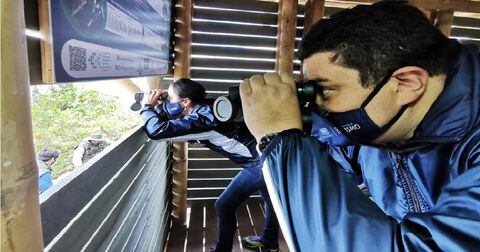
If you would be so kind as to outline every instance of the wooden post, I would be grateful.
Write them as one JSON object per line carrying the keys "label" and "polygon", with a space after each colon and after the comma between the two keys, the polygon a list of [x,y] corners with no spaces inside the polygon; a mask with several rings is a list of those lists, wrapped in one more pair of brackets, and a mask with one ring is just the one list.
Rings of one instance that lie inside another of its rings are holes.
{"label": "wooden post", "polygon": [[48,0],[38,0],[39,14],[39,19],[40,33],[42,34],[42,38],[40,41],[41,57],[41,61],[42,79],[43,83],[54,83],[53,76],[53,56],[51,36],[51,27]]}
{"label": "wooden post", "polygon": [[119,80],[114,80],[115,86],[122,90],[124,93],[133,94],[138,92],[142,92],[142,90],[134,83],[129,79],[117,79]]}
{"label": "wooden post", "polygon": [[153,89],[157,89],[161,87],[160,86],[161,81],[159,77],[147,77],[146,80],[148,87],[149,90]]}
{"label": "wooden post", "polygon": [[24,10],[23,1],[1,1],[1,55],[2,59],[0,63],[1,73],[1,211],[1,251],[43,251],[43,241],[40,217],[38,179],[38,172],[32,138],[32,129],[28,72],[27,49],[25,31]]}
{"label": "wooden post", "polygon": [[421,10],[430,22],[433,24],[435,20],[437,12],[436,10],[428,10],[419,8],[419,10]]}
{"label": "wooden post", "polygon": [[452,23],[453,22],[454,12],[453,10],[443,10],[437,12],[436,17],[434,24],[446,37],[450,36]]}
{"label": "wooden post", "polygon": [[[176,30],[175,35],[175,44],[174,79],[186,78],[190,78],[190,65],[191,43],[191,33],[192,27],[191,23],[193,12],[193,0],[177,0],[175,7],[176,16],[175,25]],[[173,197],[172,202],[173,206],[172,213],[175,219],[184,224],[186,220],[187,200],[187,188],[188,166],[188,152],[187,143],[183,142],[174,142],[173,147],[173,186],[172,184]]]}
{"label": "wooden post", "polygon": [[305,6],[305,10],[304,25],[303,34],[304,34],[309,30],[310,26],[320,20],[324,17],[325,4],[325,0],[308,0]]}
{"label": "wooden post", "polygon": [[296,30],[297,0],[280,0],[279,3],[278,18],[278,22],[276,52],[276,57],[275,70],[280,73],[282,72],[292,74],[293,70],[294,62],[293,64],[294,56],[295,42]]}

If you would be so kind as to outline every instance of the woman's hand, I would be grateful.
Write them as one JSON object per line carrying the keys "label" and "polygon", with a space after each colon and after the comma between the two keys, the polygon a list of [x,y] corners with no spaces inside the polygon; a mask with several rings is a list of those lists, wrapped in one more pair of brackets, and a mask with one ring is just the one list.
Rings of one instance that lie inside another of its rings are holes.
{"label": "woman's hand", "polygon": [[162,103],[162,102],[159,98],[161,95],[168,92],[167,90],[159,89],[154,89],[147,92],[144,97],[144,105],[156,106],[157,105]]}

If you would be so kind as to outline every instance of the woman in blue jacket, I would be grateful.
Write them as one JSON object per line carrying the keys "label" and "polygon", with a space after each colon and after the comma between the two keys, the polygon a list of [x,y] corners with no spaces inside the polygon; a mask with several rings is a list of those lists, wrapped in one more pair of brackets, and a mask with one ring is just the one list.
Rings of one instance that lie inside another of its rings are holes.
{"label": "woman in blue jacket", "polygon": [[[165,102],[159,101],[160,96],[166,93],[166,90],[154,90],[149,93],[145,105],[140,114],[145,123],[144,127],[149,138],[156,140],[189,141],[197,141],[206,147],[223,155],[244,168],[232,181],[216,202],[215,206],[219,224],[219,232],[217,246],[213,251],[231,251],[236,227],[236,208],[255,192],[260,190],[262,197],[266,203],[266,221],[262,236],[246,237],[246,245],[261,246],[264,251],[278,251],[278,225],[265,185],[259,164],[259,156],[256,150],[256,141],[247,128],[231,123],[221,123],[215,119],[211,106],[206,103],[204,87],[198,83],[189,79],[180,79],[170,84],[168,91],[168,96]],[[154,107],[160,103],[162,108],[157,111]]]}

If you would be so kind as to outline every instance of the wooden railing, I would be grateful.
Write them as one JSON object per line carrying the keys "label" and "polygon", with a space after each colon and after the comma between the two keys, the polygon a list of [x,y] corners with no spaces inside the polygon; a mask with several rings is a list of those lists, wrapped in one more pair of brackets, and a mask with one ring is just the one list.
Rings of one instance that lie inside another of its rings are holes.
{"label": "wooden railing", "polygon": [[40,198],[42,217],[42,222],[45,251],[160,251],[163,247],[169,230],[171,211],[171,146],[169,142],[152,141],[147,139],[142,129],[139,127],[96,156],[82,167],[75,170],[67,177],[42,194]]}

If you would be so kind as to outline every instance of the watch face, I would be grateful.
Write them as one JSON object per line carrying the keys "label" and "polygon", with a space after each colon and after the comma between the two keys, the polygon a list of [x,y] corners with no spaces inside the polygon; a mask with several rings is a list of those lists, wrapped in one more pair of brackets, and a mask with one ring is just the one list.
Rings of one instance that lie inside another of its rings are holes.
{"label": "watch face", "polygon": [[258,146],[260,151],[262,152],[268,145],[278,133],[272,133],[264,136],[260,139],[259,144]]}

